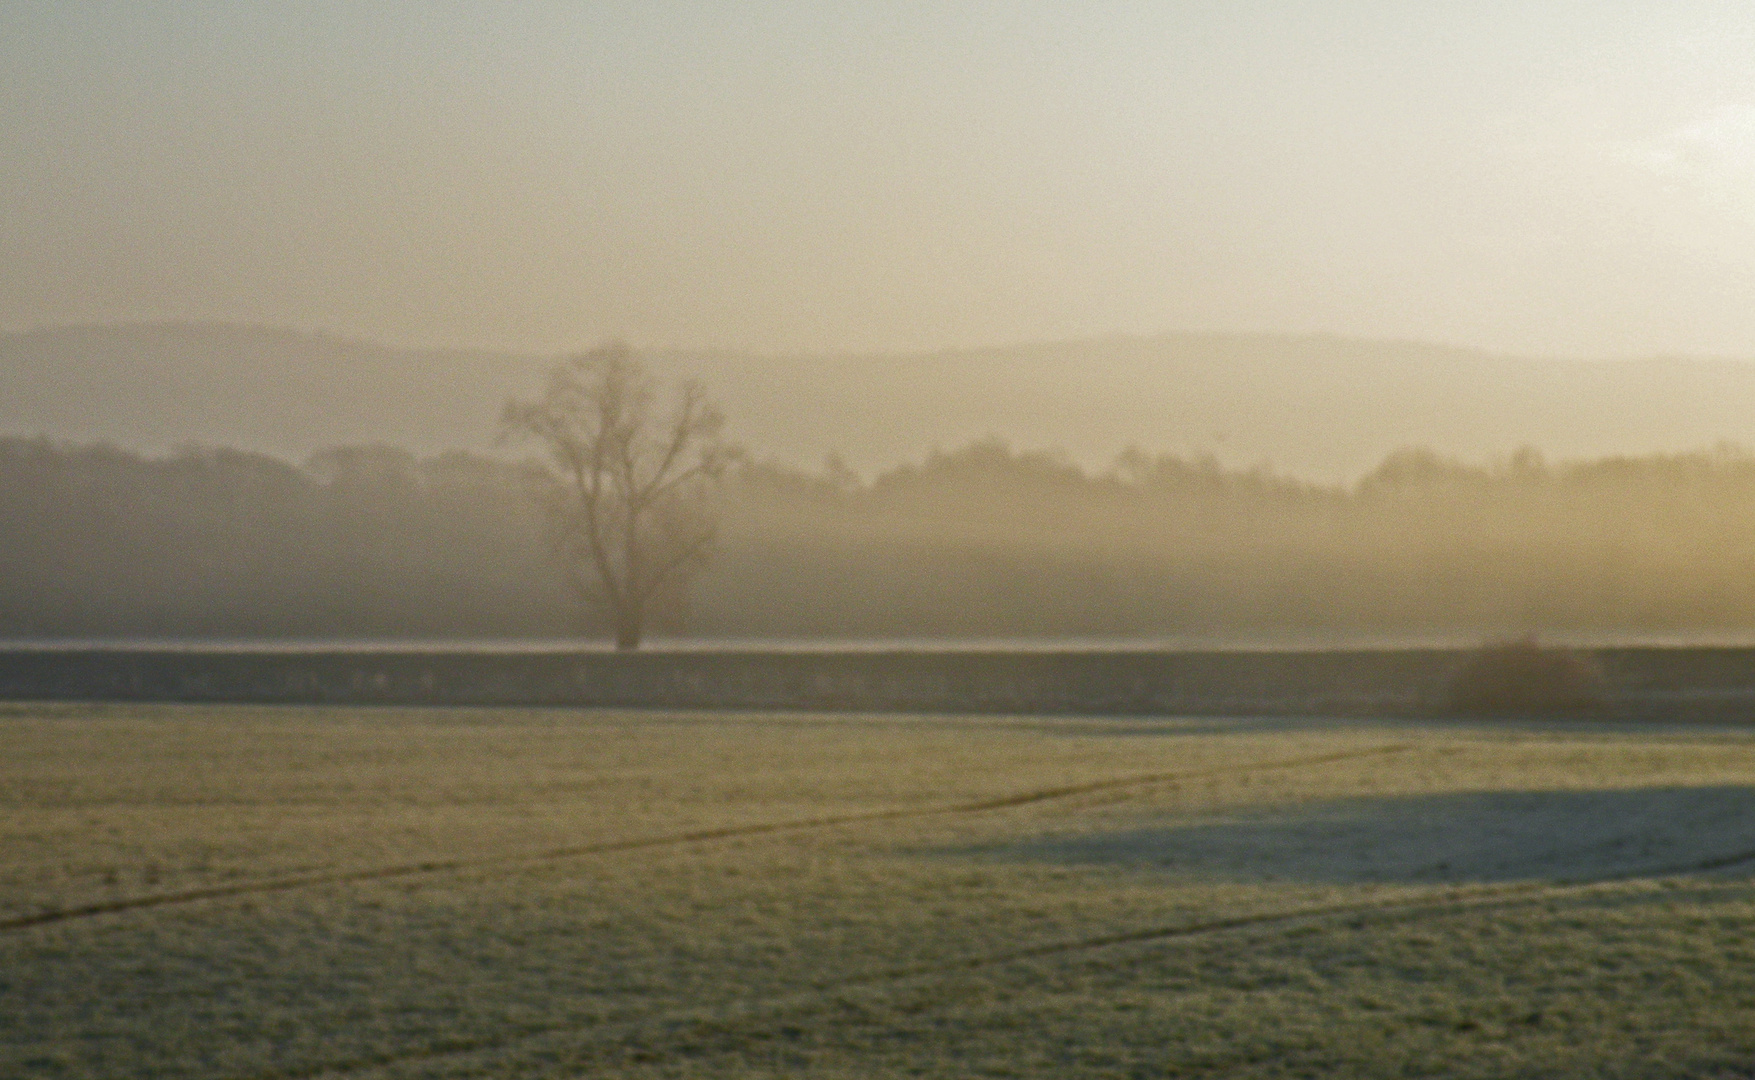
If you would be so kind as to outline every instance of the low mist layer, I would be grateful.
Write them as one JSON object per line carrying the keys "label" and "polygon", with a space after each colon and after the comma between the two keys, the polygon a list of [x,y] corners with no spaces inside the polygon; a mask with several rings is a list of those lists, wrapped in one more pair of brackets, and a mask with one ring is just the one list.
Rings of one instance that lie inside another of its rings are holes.
{"label": "low mist layer", "polygon": [[[1128,453],[1101,472],[985,439],[875,476],[747,463],[731,477],[720,550],[683,611],[668,612],[669,630],[700,638],[860,639],[1095,638],[1251,643],[1461,640],[1534,632],[1578,639],[1744,638],[1755,624],[1755,457],[1733,450],[1548,463],[1532,450],[1489,465],[1462,464],[1419,449],[1396,452],[1356,484],[1321,485],[1201,459]],[[8,438],[0,451],[0,633],[8,637],[411,638],[533,638],[603,634],[601,615],[582,610],[562,583],[523,466],[460,453],[423,458],[389,447],[336,448],[297,466],[265,455],[220,449],[149,458],[109,448]]]}

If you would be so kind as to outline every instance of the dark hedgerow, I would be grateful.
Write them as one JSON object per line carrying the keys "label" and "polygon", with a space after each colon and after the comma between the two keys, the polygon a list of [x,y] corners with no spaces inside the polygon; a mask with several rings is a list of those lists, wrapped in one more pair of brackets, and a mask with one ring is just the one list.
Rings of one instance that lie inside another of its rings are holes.
{"label": "dark hedgerow", "polygon": [[1542,646],[1532,637],[1509,641],[1491,642],[1478,649],[1452,678],[1449,700],[1453,711],[1478,714],[1592,710],[1605,704],[1608,696],[1605,675],[1592,656],[1571,648]]}

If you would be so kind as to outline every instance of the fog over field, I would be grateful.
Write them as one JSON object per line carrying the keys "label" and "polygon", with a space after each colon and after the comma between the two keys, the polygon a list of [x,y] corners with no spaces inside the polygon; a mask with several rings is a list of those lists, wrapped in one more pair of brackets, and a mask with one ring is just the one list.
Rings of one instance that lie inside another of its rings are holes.
{"label": "fog over field", "polygon": [[[1325,485],[1173,455],[1130,455],[1099,472],[985,439],[903,464],[870,478],[744,462],[730,469],[717,495],[718,539],[705,570],[651,613],[653,633],[720,640],[1097,640],[1219,645],[1453,644],[1534,633],[1587,642],[1746,642],[1755,623],[1755,457],[1735,450],[1549,463],[1533,452],[1478,467],[1414,449],[1389,456],[1354,485]],[[315,639],[573,639],[607,634],[609,612],[572,591],[527,465],[456,452],[425,458],[385,446],[328,449],[302,465],[242,451],[206,448],[153,459],[109,448],[0,437],[0,638]]]}

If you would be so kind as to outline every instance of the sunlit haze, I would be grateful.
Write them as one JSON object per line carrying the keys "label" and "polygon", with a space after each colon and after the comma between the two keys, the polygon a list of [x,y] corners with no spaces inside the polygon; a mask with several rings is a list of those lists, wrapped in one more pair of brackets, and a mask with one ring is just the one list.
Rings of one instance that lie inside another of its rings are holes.
{"label": "sunlit haze", "polygon": [[1422,340],[1528,354],[1591,356],[1685,353],[1755,356],[1755,8],[1743,3],[1315,3],[883,4],[690,3],[84,5],[8,2],[0,18],[0,329],[131,320],[218,320],[330,331],[398,344],[552,351],[619,336],[643,346],[795,351],[927,349],[1171,330],[1318,332]]}

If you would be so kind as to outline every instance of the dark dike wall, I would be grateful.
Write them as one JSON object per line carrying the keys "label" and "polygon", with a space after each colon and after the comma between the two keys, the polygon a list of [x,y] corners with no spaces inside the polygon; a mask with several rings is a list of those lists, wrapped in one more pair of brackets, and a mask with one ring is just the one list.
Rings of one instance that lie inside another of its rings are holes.
{"label": "dark dike wall", "polygon": [[[895,651],[879,652],[689,651],[619,654],[592,652],[178,650],[13,648],[0,650],[0,700],[41,700],[477,705],[1124,714],[1412,716],[1442,714],[1450,681],[1469,655],[1466,651],[1437,649],[1302,651]],[[1604,715],[1732,721],[1755,718],[1755,648],[1626,648],[1595,651],[1611,688]]]}

